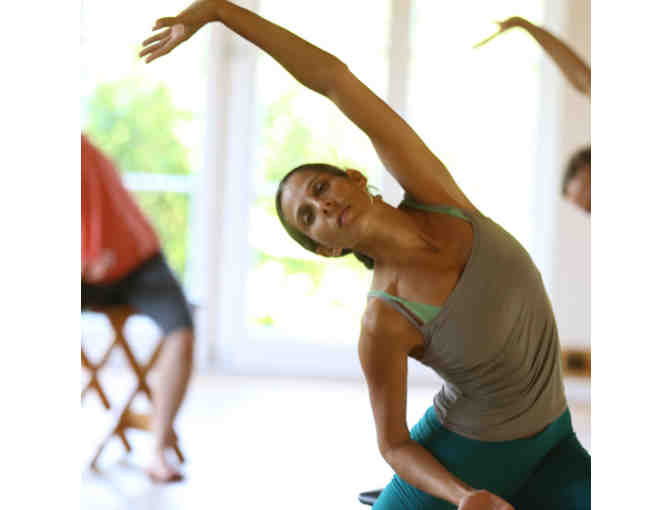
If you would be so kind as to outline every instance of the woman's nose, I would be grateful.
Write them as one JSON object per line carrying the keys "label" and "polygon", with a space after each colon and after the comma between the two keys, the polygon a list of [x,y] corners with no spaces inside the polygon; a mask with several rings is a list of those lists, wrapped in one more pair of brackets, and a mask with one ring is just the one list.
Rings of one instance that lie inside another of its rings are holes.
{"label": "woman's nose", "polygon": [[323,213],[328,216],[332,214],[336,206],[335,202],[328,198],[318,198],[318,206]]}

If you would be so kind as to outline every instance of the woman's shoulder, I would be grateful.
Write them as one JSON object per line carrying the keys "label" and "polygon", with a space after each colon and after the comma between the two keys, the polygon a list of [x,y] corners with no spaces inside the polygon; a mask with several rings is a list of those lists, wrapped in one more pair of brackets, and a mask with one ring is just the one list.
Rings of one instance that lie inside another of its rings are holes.
{"label": "woman's shoulder", "polygon": [[[369,293],[367,305],[362,317],[361,326],[361,336],[371,339],[379,339],[385,342],[398,341],[412,348],[423,342],[422,336],[416,327],[412,325],[408,319],[386,301]],[[390,295],[396,295],[396,286],[393,284],[389,284],[380,289],[375,289]]]}

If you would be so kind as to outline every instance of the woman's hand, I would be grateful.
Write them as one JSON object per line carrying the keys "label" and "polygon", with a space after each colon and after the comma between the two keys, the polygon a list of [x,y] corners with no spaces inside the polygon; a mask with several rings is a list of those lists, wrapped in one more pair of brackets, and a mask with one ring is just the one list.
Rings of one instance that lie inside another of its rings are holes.
{"label": "woman's hand", "polygon": [[485,490],[478,490],[471,492],[461,500],[457,510],[515,510],[512,506],[504,500],[497,496]]}
{"label": "woman's hand", "polygon": [[143,48],[139,54],[141,58],[147,55],[146,64],[168,53],[178,45],[187,40],[203,26],[208,23],[217,19],[216,2],[212,0],[196,0],[176,17],[166,17],[158,19],[152,30],[165,29],[142,42]]}
{"label": "woman's hand", "polygon": [[473,49],[479,47],[485,44],[493,39],[499,35],[512,28],[519,27],[524,29],[529,22],[523,18],[515,16],[507,19],[503,21],[494,22],[499,26],[499,30],[494,34],[488,37],[475,45],[474,45]]}

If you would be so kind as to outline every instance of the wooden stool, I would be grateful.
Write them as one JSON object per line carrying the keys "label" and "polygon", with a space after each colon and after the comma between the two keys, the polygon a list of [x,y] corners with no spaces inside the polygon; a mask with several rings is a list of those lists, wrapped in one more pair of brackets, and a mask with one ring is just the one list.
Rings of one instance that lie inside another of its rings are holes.
{"label": "wooden stool", "polygon": [[[126,429],[132,428],[150,431],[150,415],[132,412],[130,408],[133,400],[143,391],[148,399],[152,403],[152,392],[146,380],[147,375],[158,358],[164,342],[160,341],[146,365],[141,365],[137,360],[123,334],[123,328],[129,317],[137,313],[131,308],[123,305],[116,307],[94,308],[89,311],[101,313],[106,315],[114,331],[114,338],[99,362],[93,363],[89,360],[82,344],[81,349],[82,368],[89,374],[89,378],[81,393],[82,401],[88,390],[94,390],[98,395],[105,408],[111,411],[112,417],[111,426],[96,449],[89,465],[92,469],[96,469],[96,463],[108,441],[115,435],[119,437],[128,453],[132,449],[125,433]],[[99,381],[97,375],[98,370],[104,366],[115,346],[121,348],[126,359],[137,379],[132,391],[118,409],[112,409],[109,400],[105,394]],[[173,448],[180,463],[184,462],[184,457],[178,446],[178,440],[175,431],[171,430],[170,446]]]}
{"label": "wooden stool", "polygon": [[590,379],[591,375],[591,353],[590,349],[569,348],[562,349],[562,362],[564,374],[570,376],[581,377]]}

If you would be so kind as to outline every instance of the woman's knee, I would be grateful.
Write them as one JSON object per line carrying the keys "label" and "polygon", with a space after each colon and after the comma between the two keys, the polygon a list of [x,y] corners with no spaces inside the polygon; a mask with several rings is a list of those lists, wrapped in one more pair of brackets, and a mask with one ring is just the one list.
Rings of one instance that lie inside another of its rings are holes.
{"label": "woman's knee", "polygon": [[173,331],[166,336],[165,341],[167,345],[163,346],[179,352],[179,358],[189,362],[193,361],[195,346],[195,337],[193,329],[189,327],[185,327],[178,330]]}

